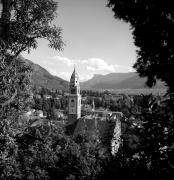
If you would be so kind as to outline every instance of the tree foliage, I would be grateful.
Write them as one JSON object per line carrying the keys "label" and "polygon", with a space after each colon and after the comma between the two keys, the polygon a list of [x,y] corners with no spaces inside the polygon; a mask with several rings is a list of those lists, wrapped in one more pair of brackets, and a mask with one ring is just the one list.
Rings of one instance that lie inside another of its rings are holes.
{"label": "tree foliage", "polygon": [[[48,144],[41,144],[41,143],[33,140],[38,140],[39,132],[37,128],[35,130],[36,136],[32,135],[28,128],[23,125],[20,129],[18,122],[19,118],[29,104],[32,96],[30,82],[31,78],[30,78],[32,70],[19,56],[22,51],[26,51],[30,52],[31,48],[37,48],[37,38],[43,38],[49,41],[49,46],[56,50],[62,50],[64,44],[61,35],[61,28],[52,25],[52,21],[56,16],[57,3],[52,0],[0,0],[0,7],[1,8],[0,15],[0,179],[40,179],[47,178],[47,175],[41,166],[42,162],[42,159],[37,159],[36,155],[41,156],[40,152],[36,147],[40,146],[41,149]],[[19,133],[21,137],[25,137],[25,143],[28,139],[32,139],[27,143],[31,146],[25,151],[21,146],[22,141],[17,143]],[[45,155],[49,155],[49,152]]]}
{"label": "tree foliage", "polygon": [[64,43],[63,43],[61,35],[61,28],[55,26],[51,24],[53,20],[56,16],[57,3],[52,0],[2,0],[2,11],[0,21],[0,49],[7,52],[7,51],[14,55],[19,55],[22,51],[26,50],[30,51],[31,48],[37,48],[37,38],[43,38],[49,41],[49,46],[57,50],[61,50]]}
{"label": "tree foliage", "polygon": [[123,164],[120,164],[121,170],[129,171],[128,177],[133,176],[138,178],[150,179],[158,177],[163,177],[168,178],[173,175],[173,156],[174,152],[173,145],[173,137],[174,133],[173,128],[174,119],[173,112],[173,96],[171,96],[174,91],[174,82],[173,84],[174,75],[173,70],[174,66],[174,62],[173,58],[174,54],[173,32],[174,28],[174,9],[171,1],[167,0],[168,1],[149,0],[145,1],[135,0],[108,0],[108,6],[112,9],[115,14],[115,17],[124,21],[130,24],[133,33],[134,43],[138,47],[137,54],[137,61],[134,65],[134,67],[141,76],[148,76],[147,85],[151,86],[155,84],[157,79],[164,81],[168,85],[170,93],[171,93],[169,97],[164,97],[160,100],[152,98],[150,101],[144,101],[139,113],[134,118],[142,123],[141,128],[137,128],[136,133],[141,140],[138,149],[130,153],[130,151],[125,151],[119,156],[122,160]]}
{"label": "tree foliage", "polygon": [[141,76],[148,76],[147,85],[151,86],[154,85],[157,79],[161,79],[163,81],[168,85],[171,92],[174,92],[174,82],[173,84],[174,75],[173,70],[174,66],[174,62],[173,58],[174,54],[174,43],[173,39],[174,21],[174,9],[172,5],[172,1],[168,0],[167,1],[149,0],[145,1],[137,0],[108,0],[108,6],[112,8],[112,10],[115,14],[115,17],[129,23],[133,32],[134,43],[138,47],[137,54],[137,61],[134,65],[134,67]]}
{"label": "tree foliage", "polygon": [[[1,111],[12,103],[18,107],[23,106],[22,103],[25,104],[26,100],[25,99],[21,99],[21,95],[26,96],[29,90],[30,82],[31,68],[23,63],[18,57],[21,52],[27,50],[30,52],[31,48],[37,48],[37,39],[40,38],[48,39],[50,47],[56,50],[61,50],[64,44],[62,40],[61,33],[61,28],[52,25],[52,20],[56,17],[57,3],[52,0],[2,0],[0,1],[2,9],[0,16],[0,87],[1,85],[0,92],[1,96],[0,101],[0,105]],[[18,98],[20,102],[20,105],[15,104],[15,98]]]}
{"label": "tree foliage", "polygon": [[0,156],[0,179],[31,179],[33,180],[38,179],[81,179],[97,179],[101,174],[103,169],[102,168],[107,158],[107,156],[103,153],[99,143],[95,139],[91,140],[84,134],[74,138],[66,136],[62,128],[52,121],[47,121],[43,122],[43,119],[41,123],[34,123],[29,126],[27,124],[22,132],[19,131],[13,139],[7,138],[2,141],[1,137],[0,146],[1,153]]}
{"label": "tree foliage", "polygon": [[122,145],[119,151],[116,156],[111,158],[107,165],[105,169],[104,178],[114,179],[119,178],[128,179],[154,179],[163,177],[164,178],[171,179],[174,173],[173,169],[174,165],[173,157],[174,155],[174,132],[173,128],[174,122],[174,115],[169,104],[170,98],[166,97],[160,98],[155,98],[152,96],[146,96],[144,101],[143,108],[140,108],[139,112],[134,114],[134,119],[129,118],[124,122],[122,122]]}

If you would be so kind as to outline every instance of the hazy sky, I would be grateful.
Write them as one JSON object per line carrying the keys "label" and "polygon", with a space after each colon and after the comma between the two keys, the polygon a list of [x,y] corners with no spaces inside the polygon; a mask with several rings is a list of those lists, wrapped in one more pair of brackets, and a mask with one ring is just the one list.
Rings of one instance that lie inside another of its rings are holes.
{"label": "hazy sky", "polygon": [[76,64],[76,68],[82,82],[90,78],[95,74],[105,74],[115,72],[128,72],[133,71],[132,66],[136,59],[135,48],[132,37],[129,25],[114,18],[113,13],[110,8],[106,7],[107,0],[56,0],[59,2],[58,11],[58,16],[54,22],[57,26],[63,27],[63,38],[66,45],[63,52],[51,50],[53,49],[48,48],[46,40],[39,40],[39,42],[37,50],[33,50],[28,56],[25,52],[23,55],[27,58],[47,69],[51,73],[60,77],[64,79],[69,80],[71,73],[72,73],[74,64]]}

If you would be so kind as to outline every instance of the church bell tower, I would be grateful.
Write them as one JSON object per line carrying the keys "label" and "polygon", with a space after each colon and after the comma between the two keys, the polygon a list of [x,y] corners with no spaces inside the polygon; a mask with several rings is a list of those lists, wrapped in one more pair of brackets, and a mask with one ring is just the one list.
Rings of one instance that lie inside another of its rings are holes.
{"label": "church bell tower", "polygon": [[81,117],[81,97],[80,92],[79,77],[77,73],[76,72],[76,71],[74,66],[74,70],[71,76],[69,88],[69,92],[68,107],[68,120],[70,124],[73,124],[75,121]]}

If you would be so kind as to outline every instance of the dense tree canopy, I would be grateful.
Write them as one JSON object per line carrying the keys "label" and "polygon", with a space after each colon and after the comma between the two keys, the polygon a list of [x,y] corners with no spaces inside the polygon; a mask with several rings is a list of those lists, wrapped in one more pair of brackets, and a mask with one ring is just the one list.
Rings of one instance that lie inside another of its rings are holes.
{"label": "dense tree canopy", "polygon": [[[137,47],[137,60],[134,67],[142,77],[147,77],[147,86],[153,86],[158,78],[163,81],[168,85],[170,93],[174,93],[174,82],[173,84],[174,74],[173,70],[174,68],[174,38],[173,34],[174,28],[174,9],[172,5],[172,1],[146,0],[147,1],[137,0],[108,0],[108,6],[113,10],[115,17],[125,22],[130,24],[132,31],[134,42]],[[174,133],[173,126],[173,99],[164,97],[160,100],[152,98],[149,102],[143,100],[140,109],[140,113],[135,113],[134,119],[138,122],[140,122],[141,125],[134,129],[133,135],[138,135],[140,140],[138,148],[133,149],[136,151],[132,151],[124,145],[127,145],[125,140],[127,137],[127,133],[124,139],[123,151],[118,159],[121,159],[118,174],[126,171],[127,173],[126,177],[132,177],[135,179],[149,179],[161,177],[168,178],[173,175],[173,138]]]}
{"label": "dense tree canopy", "polygon": [[51,23],[56,16],[57,4],[55,1],[51,0],[1,0],[2,10],[0,16],[0,49],[11,53],[17,56],[21,52],[25,50],[30,51],[31,48],[37,48],[37,39],[42,38],[46,39],[50,42],[49,46],[57,50],[61,50],[63,43],[61,36],[61,28],[52,25]]}
{"label": "dense tree canopy", "polygon": [[[20,62],[20,58],[17,58],[19,54],[23,51],[27,50],[30,52],[31,48],[37,48],[37,38],[43,38],[49,41],[49,46],[56,50],[62,50],[64,44],[62,40],[61,33],[61,28],[52,25],[52,20],[56,17],[57,3],[52,0],[1,0],[0,3],[1,10],[0,13],[0,71],[0,95],[1,93],[0,102],[0,108],[9,105],[16,98],[19,93],[19,88],[21,92],[23,87],[23,94],[26,95],[28,89],[24,88],[30,80],[30,75],[31,69],[22,63]],[[24,80],[21,83],[21,79],[26,79]],[[20,101],[24,103],[26,101]]]}
{"label": "dense tree canopy", "polygon": [[[17,134],[21,136],[25,135],[24,131],[28,131],[28,126],[26,127],[19,128],[19,120],[28,106],[32,95],[30,83],[31,78],[30,78],[32,70],[19,56],[21,52],[26,50],[30,51],[31,48],[37,48],[37,38],[43,38],[49,41],[49,46],[57,50],[61,50],[63,47],[63,42],[61,36],[61,28],[52,25],[51,22],[56,16],[57,3],[52,0],[0,0],[0,155],[0,179],[25,179],[27,178],[22,177],[19,171],[20,166],[26,168],[25,163],[23,158],[22,160],[20,154],[21,150],[17,141]],[[16,161],[21,160],[22,164]],[[29,131],[29,137],[31,138],[31,134]],[[27,179],[32,179],[33,175]],[[37,165],[37,173],[39,170]],[[40,173],[44,175],[44,171]]]}
{"label": "dense tree canopy", "polygon": [[174,43],[173,39],[174,39],[173,33],[174,29],[174,9],[172,3],[172,1],[168,0],[164,1],[154,0],[148,0],[144,1],[140,0],[108,0],[108,6],[112,8],[113,12],[115,13],[115,17],[124,21],[130,23],[131,27],[133,31],[134,43],[138,47],[137,54],[137,60],[134,67],[141,76],[147,76],[148,78],[147,85],[151,86],[154,85],[157,79],[161,79],[163,81],[168,85],[171,92],[174,92],[174,85],[173,81],[174,77]]}

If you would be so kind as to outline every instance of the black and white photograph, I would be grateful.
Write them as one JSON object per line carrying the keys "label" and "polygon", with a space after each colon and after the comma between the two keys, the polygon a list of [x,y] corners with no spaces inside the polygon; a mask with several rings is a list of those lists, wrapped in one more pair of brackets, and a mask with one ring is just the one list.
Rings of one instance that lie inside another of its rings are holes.
{"label": "black and white photograph", "polygon": [[174,175],[174,8],[172,0],[28,0],[0,0],[0,180],[108,180],[131,179],[138,180],[173,179]]}

